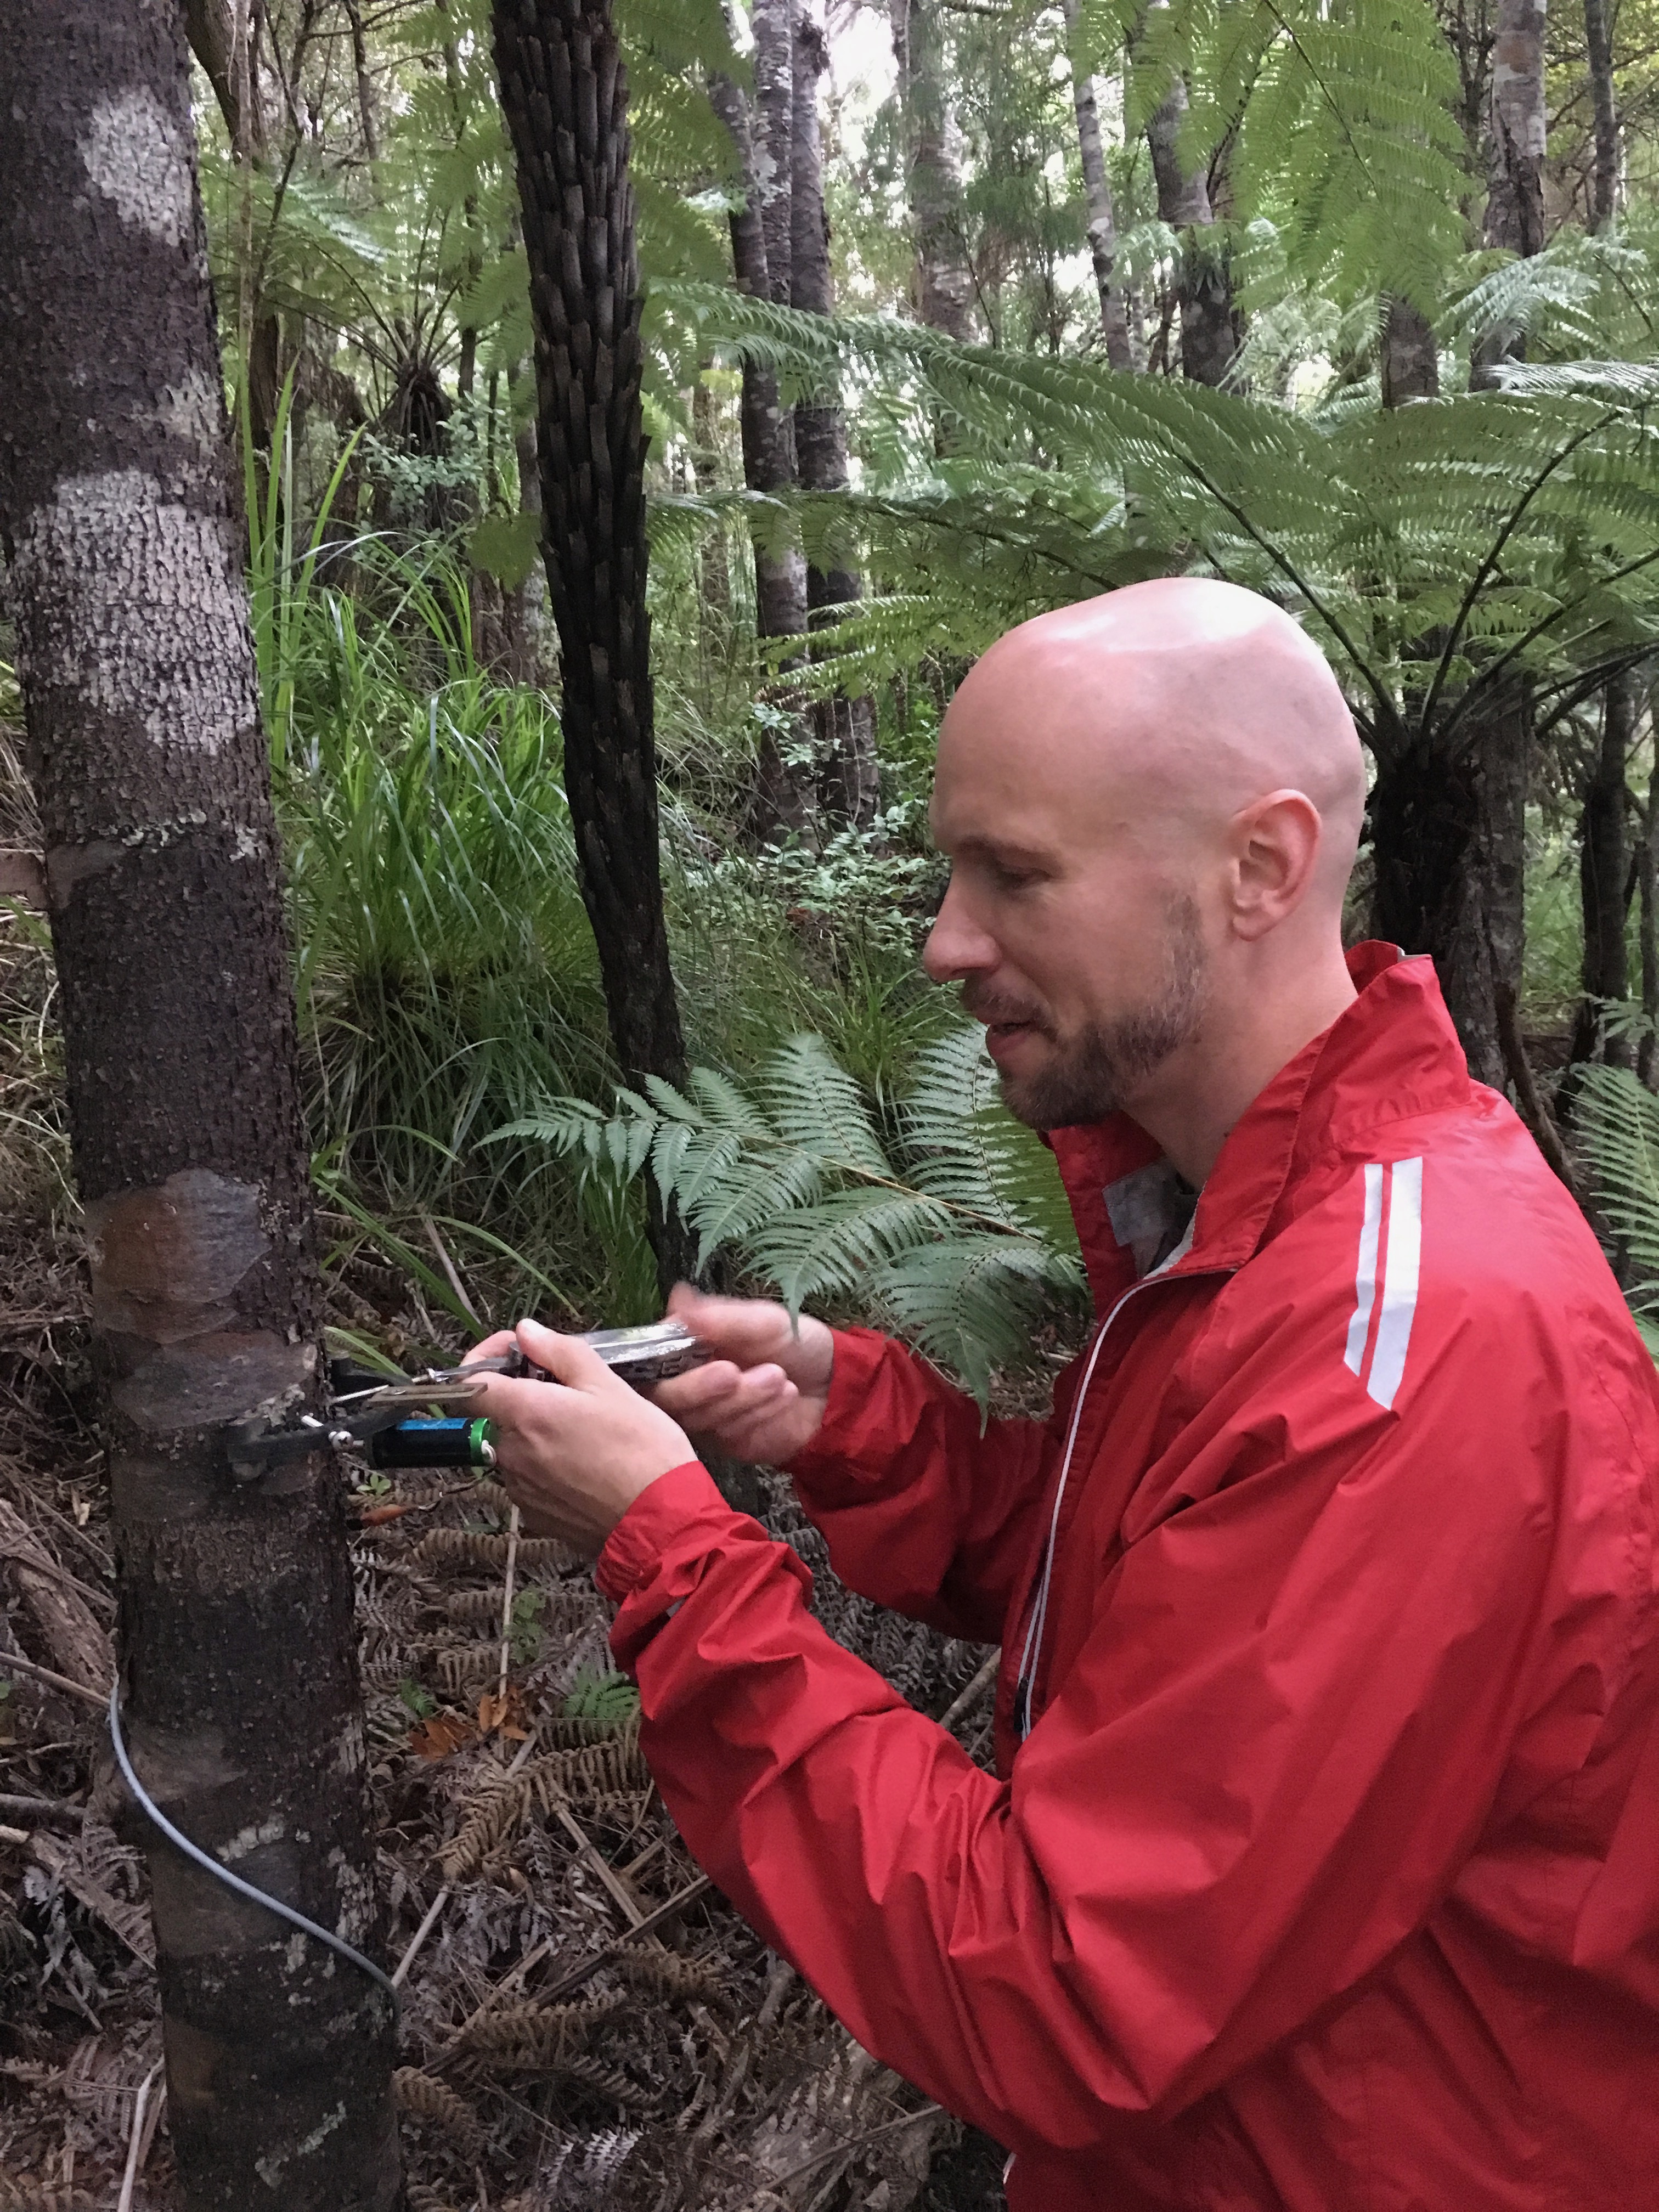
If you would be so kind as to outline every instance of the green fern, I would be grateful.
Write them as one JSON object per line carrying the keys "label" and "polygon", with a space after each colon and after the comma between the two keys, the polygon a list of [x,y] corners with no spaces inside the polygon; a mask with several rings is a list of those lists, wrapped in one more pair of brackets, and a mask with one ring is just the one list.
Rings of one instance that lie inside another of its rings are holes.
{"label": "green fern", "polygon": [[799,1036],[774,1054],[746,1090],[710,1069],[694,1069],[684,1092],[653,1080],[647,1097],[623,1091],[611,1116],[587,1102],[566,1097],[495,1133],[501,1139],[540,1141],[582,1160],[587,1173],[629,1180],[650,1171],[665,1201],[676,1203],[699,1236],[699,1267],[724,1250],[771,1282],[793,1312],[815,1299],[887,1325],[958,1376],[984,1403],[994,1370],[1030,1364],[1035,1332],[1046,1312],[1081,1308],[1085,1285],[1074,1230],[1051,1155],[1001,1104],[981,1030],[961,1027],[921,1052],[908,1096],[884,1103],[867,1097],[817,1036]]}
{"label": "green fern", "polygon": [[1595,1064],[1583,1070],[1575,1104],[1575,1127],[1580,1148],[1589,1167],[1595,1200],[1632,1261],[1641,1277],[1626,1293],[1652,1346],[1654,1324],[1659,1323],[1659,1099],[1630,1070]]}

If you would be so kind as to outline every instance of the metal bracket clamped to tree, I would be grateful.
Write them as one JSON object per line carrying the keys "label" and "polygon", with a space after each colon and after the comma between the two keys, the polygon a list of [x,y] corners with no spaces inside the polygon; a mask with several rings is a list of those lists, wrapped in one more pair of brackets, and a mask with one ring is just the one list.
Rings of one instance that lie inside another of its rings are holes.
{"label": "metal bracket clamped to tree", "polygon": [[[489,1468],[495,1464],[494,1423],[463,1410],[477,1396],[482,1378],[490,1373],[540,1381],[553,1379],[515,1349],[502,1354],[394,1382],[345,1360],[331,1362],[331,1407],[326,1417],[306,1414],[292,1425],[277,1429],[258,1422],[240,1423],[228,1432],[228,1459],[238,1482],[252,1481],[329,1446],[362,1450],[375,1468],[445,1467]],[[682,1323],[665,1322],[642,1326],[594,1331],[580,1337],[620,1377],[636,1388],[678,1375],[708,1359],[710,1352]]]}

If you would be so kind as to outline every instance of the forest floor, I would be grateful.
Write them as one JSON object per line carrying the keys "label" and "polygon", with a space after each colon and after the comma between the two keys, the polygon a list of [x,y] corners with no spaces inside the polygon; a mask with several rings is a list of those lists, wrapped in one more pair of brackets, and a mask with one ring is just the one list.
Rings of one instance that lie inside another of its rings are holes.
{"label": "forest floor", "polygon": [[[862,2051],[696,1873],[639,1758],[631,1695],[607,1674],[607,1609],[581,1565],[553,1544],[513,1538],[505,1495],[493,1484],[429,1476],[348,1498],[390,1958],[408,1958],[398,2091],[413,2212],[538,2212],[558,2207],[972,2212],[1000,2206],[1000,2155]],[[131,2163],[133,2212],[176,2205],[161,2078],[140,2106],[161,2050],[143,1863],[97,1711],[14,1670],[0,1704],[0,2212],[112,2212]],[[111,1676],[115,1596],[102,1466],[90,1418],[85,1262],[75,1230],[25,1206],[0,1232],[0,1683],[9,1650],[98,1690]],[[824,1622],[987,1759],[989,1711],[981,1650],[920,1631],[843,1590],[781,1479],[765,1479],[766,1517],[810,1559]],[[395,1349],[431,1317],[392,1310],[382,1281],[332,1282],[333,1317]],[[504,1718],[497,1702],[505,1615],[509,1677]]]}

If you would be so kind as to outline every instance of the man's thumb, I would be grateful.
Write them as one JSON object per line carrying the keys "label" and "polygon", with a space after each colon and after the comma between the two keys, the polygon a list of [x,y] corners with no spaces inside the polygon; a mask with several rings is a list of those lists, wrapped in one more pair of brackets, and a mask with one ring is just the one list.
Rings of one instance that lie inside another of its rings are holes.
{"label": "man's thumb", "polygon": [[519,1346],[526,1358],[567,1387],[592,1389],[614,1381],[610,1370],[592,1348],[574,1337],[561,1334],[527,1317],[518,1322],[515,1332]]}

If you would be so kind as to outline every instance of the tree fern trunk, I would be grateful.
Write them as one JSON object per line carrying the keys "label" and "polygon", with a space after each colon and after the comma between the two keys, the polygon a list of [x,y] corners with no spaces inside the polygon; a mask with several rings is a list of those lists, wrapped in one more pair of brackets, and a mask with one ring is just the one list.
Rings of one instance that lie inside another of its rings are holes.
{"label": "tree fern trunk", "polygon": [[1626,768],[1634,732],[1635,702],[1633,678],[1622,673],[1609,683],[1604,694],[1601,742],[1585,793],[1580,820],[1580,885],[1583,942],[1582,980],[1584,994],[1575,1023],[1571,1057],[1575,1063],[1599,1056],[1615,1065],[1629,1065],[1628,1040],[1606,1034],[1601,1001],[1624,1000],[1629,992],[1629,967],[1626,933],[1631,873],[1627,822]]}
{"label": "tree fern trunk", "polygon": [[[796,309],[829,315],[834,309],[829,228],[823,204],[817,82],[829,63],[823,33],[802,5],[796,17],[793,143],[791,303]],[[874,817],[879,797],[873,701],[866,696],[820,700],[812,706],[819,809],[826,825],[867,825]],[[809,491],[835,492],[845,489],[848,478],[844,419],[840,404],[802,402],[795,409],[795,445],[801,485]],[[823,570],[808,564],[806,574],[808,622],[834,620],[840,609],[860,599],[863,586],[857,570],[838,564]]]}
{"label": "tree fern trunk", "polygon": [[649,1073],[678,1080],[684,1054],[663,911],[649,645],[640,318],[626,82],[607,0],[495,0],[493,23],[502,102],[516,156],[535,326],[544,559],[561,653],[565,775],[586,908],[592,924],[617,1057],[631,1082]]}
{"label": "tree fern trunk", "polygon": [[1392,410],[1407,400],[1437,398],[1439,394],[1438,355],[1434,333],[1428,320],[1410,301],[1397,296],[1388,302],[1383,328],[1381,360],[1382,395],[1384,406]]}
{"label": "tree fern trunk", "polygon": [[1188,104],[1186,85],[1178,77],[1146,129],[1157,185],[1159,219],[1182,234],[1182,259],[1177,281],[1182,374],[1188,380],[1218,387],[1229,381],[1242,342],[1242,325],[1235,304],[1227,259],[1214,234],[1217,223],[1206,171],[1184,169],[1178,141]]}
{"label": "tree fern trunk", "polygon": [[1522,695],[1486,715],[1464,745],[1450,752],[1434,738],[1410,744],[1381,762],[1370,807],[1376,877],[1375,926],[1378,936],[1434,958],[1445,998],[1476,1079],[1501,1089],[1510,1078],[1502,1032],[1502,1006],[1517,1000],[1523,935],[1525,765],[1530,737],[1528,703]]}
{"label": "tree fern trunk", "polygon": [[1079,67],[1078,37],[1079,0],[1063,0],[1071,55],[1074,105],[1087,211],[1087,234],[1098,294],[1103,332],[1109,366],[1127,371],[1134,366],[1123,290],[1115,281],[1116,240],[1114,209],[1101,137],[1094,77]]}
{"label": "tree fern trunk", "polygon": [[[374,1865],[338,1474],[326,1451],[241,1486],[230,1475],[226,1429],[316,1402],[321,1319],[278,855],[240,560],[227,506],[222,377],[196,179],[187,67],[179,13],[136,0],[0,0],[0,106],[9,133],[0,180],[0,352],[9,373],[0,434],[0,514],[59,974],[74,1164],[89,1232],[94,1355],[120,1578],[120,1640],[128,1729],[139,1775],[179,1826],[250,1880],[362,1946],[376,1933]],[[150,1863],[171,2133],[187,2212],[234,2212],[277,2201],[293,2212],[380,2211],[399,2200],[390,2008],[368,1979],[176,1854],[133,1810],[131,1832]]]}

